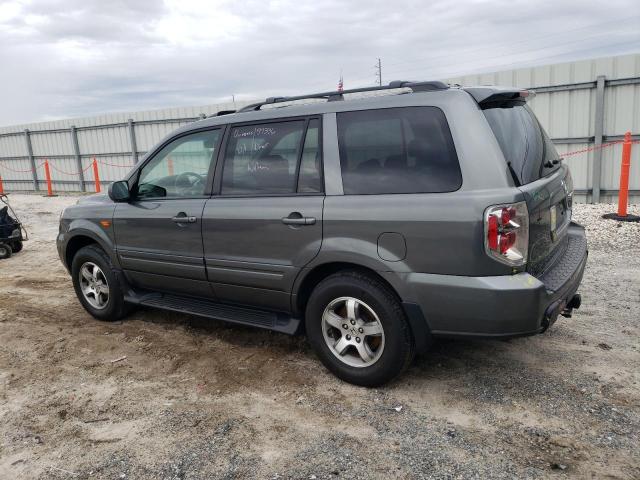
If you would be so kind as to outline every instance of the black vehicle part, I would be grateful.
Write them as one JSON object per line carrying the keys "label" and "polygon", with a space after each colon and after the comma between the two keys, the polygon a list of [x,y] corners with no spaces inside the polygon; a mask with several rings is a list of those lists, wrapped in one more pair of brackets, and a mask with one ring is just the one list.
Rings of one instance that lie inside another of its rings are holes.
{"label": "black vehicle part", "polygon": [[11,246],[5,243],[0,243],[0,259],[5,259],[11,257],[11,256],[13,252]]}
{"label": "black vehicle part", "polygon": [[149,307],[158,308],[227,322],[236,324],[247,325],[276,331],[292,335],[296,333],[301,321],[283,313],[219,303],[209,300],[195,297],[183,296],[173,294],[153,293],[146,294],[130,291],[125,300],[130,303]]}
{"label": "black vehicle part", "polygon": [[413,92],[417,92],[441,90],[446,90],[450,86],[440,81],[423,81],[419,82],[407,81],[391,81],[387,86],[367,87],[338,91],[330,91],[296,96],[284,97],[268,97],[265,101],[252,104],[240,109],[238,113],[260,110],[263,105],[273,104],[308,99],[325,99],[329,101],[344,100],[343,95],[364,92],[396,89],[405,88],[410,88]]}

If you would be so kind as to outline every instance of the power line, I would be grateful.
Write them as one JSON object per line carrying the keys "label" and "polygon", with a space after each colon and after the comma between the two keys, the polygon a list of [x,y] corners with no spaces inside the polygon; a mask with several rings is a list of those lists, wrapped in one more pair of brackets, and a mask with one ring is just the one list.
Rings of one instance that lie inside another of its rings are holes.
{"label": "power line", "polygon": [[[548,45],[544,47],[519,51],[508,54],[503,54],[502,57],[505,57],[525,54],[553,49],[557,49],[557,48],[578,43],[580,44],[584,44],[586,40],[590,40],[603,35],[608,35],[608,32],[604,32],[588,38],[589,39],[579,39],[567,42],[559,43],[552,45]],[[409,72],[424,70],[425,66],[416,66],[409,68],[405,68],[395,71],[402,74]],[[463,64],[460,61],[459,61],[435,65],[439,67],[455,66]],[[475,59],[465,63],[476,63],[495,58],[495,55],[481,59]],[[592,50],[594,47],[590,47]]]}
{"label": "power line", "polygon": [[[631,21],[637,21],[640,17],[640,15],[626,18],[614,20],[597,24],[593,24],[548,35],[531,38],[509,43],[510,47],[517,45],[527,44],[541,40],[552,38],[587,29],[594,29],[613,23],[619,24]],[[450,51],[427,57],[423,57],[412,60],[402,60],[386,64],[387,67],[408,63],[414,63],[441,58],[446,58],[451,56]],[[504,41],[497,45],[487,45],[469,49],[456,50],[456,54],[467,53],[473,53],[484,50],[504,46]],[[604,34],[608,34],[611,32],[604,32]]]}
{"label": "power line", "polygon": [[[505,63],[492,64],[485,67],[480,67],[482,71],[477,70],[474,72],[469,69],[459,70],[454,73],[449,73],[446,75],[437,75],[438,78],[447,78],[471,75],[478,75],[484,73],[494,73],[495,68],[506,67],[510,70],[515,69],[514,66],[521,65],[523,66],[520,68],[526,68],[531,61],[542,60],[546,60],[579,53],[592,52],[595,48],[590,48],[560,53],[555,55],[538,57],[520,61],[518,62],[508,61]],[[629,47],[640,48],[640,44],[623,42],[618,44],[602,45],[599,49],[628,46]],[[580,60],[572,60],[576,62]],[[530,65],[533,67],[537,65]],[[567,61],[573,61],[568,59]]]}

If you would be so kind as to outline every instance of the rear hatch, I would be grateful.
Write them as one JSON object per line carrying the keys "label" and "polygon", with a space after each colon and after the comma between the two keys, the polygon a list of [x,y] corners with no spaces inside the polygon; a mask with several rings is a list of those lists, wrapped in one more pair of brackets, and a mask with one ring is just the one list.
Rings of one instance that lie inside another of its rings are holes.
{"label": "rear hatch", "polygon": [[525,102],[527,92],[519,92],[525,95],[506,100],[480,103],[484,114],[501,148],[515,183],[525,196],[529,214],[529,241],[527,271],[536,276],[542,275],[563,254],[567,244],[567,230],[571,221],[573,184],[568,167],[564,165],[553,144],[532,111]]}

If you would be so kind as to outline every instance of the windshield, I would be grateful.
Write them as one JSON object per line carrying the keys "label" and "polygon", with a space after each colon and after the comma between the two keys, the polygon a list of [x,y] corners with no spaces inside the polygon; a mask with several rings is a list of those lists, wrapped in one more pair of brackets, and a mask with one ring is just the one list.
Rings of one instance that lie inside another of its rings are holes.
{"label": "windshield", "polygon": [[530,108],[521,104],[514,104],[484,109],[483,111],[507,161],[510,165],[514,175],[521,185],[530,183],[553,172],[560,166],[559,157],[555,147]]}

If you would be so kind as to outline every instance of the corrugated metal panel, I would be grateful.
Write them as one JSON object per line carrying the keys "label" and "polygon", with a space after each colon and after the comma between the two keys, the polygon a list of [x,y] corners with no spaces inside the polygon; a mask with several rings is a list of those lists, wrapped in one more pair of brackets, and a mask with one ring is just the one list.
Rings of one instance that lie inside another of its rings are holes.
{"label": "corrugated metal panel", "polygon": [[36,133],[31,133],[30,135],[34,157],[35,156],[73,155],[73,147],[71,141],[71,135],[69,131],[64,131],[62,132]]}
{"label": "corrugated metal panel", "polygon": [[181,122],[176,122],[157,124],[141,124],[135,125],[136,138],[137,146],[140,151],[147,151],[154,147],[158,142],[160,140],[167,135],[178,128],[189,123],[186,120]]}
{"label": "corrugated metal panel", "polygon": [[81,153],[89,152],[95,154],[114,153],[127,152],[131,150],[128,129],[126,126],[111,127],[94,129],[83,129],[77,131],[79,148]]}
{"label": "corrugated metal panel", "polygon": [[[71,181],[78,180],[77,164],[75,158],[71,156],[67,157],[60,157],[53,159],[48,159],[49,167],[52,181],[60,180],[67,181]],[[38,171],[38,177],[41,179],[45,178],[44,169],[40,168]]]}
{"label": "corrugated metal panel", "polygon": [[25,156],[27,155],[24,134],[15,135],[7,136],[0,137],[0,155],[4,157],[12,157]]}
{"label": "corrugated metal panel", "polygon": [[[574,182],[574,188],[582,190],[587,188],[587,185],[591,185],[592,171],[593,153],[587,151],[587,153],[580,155],[565,157],[565,163],[569,166]],[[557,146],[558,153],[562,156],[569,151],[574,151],[586,149],[591,145],[585,143],[584,144],[558,145]]]}
{"label": "corrugated metal panel", "polygon": [[[27,180],[31,181],[32,177],[31,170],[31,166],[28,158],[18,159],[2,160],[0,163],[0,175],[5,180]],[[5,190],[10,190],[11,188],[5,186]],[[30,188],[32,188],[34,184],[30,183]]]}

